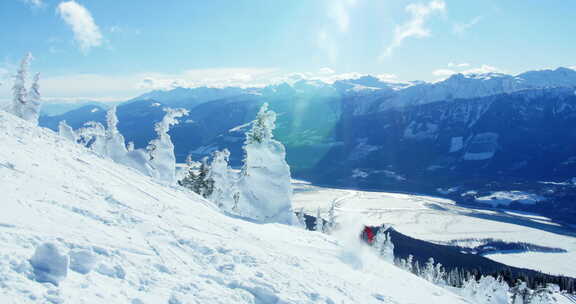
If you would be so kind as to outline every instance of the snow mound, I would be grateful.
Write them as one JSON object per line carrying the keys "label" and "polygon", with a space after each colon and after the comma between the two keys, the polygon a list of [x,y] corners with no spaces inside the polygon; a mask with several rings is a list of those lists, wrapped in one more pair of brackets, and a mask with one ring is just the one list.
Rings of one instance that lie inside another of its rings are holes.
{"label": "snow mound", "polygon": [[58,247],[52,243],[44,243],[37,248],[33,256],[29,261],[33,268],[36,280],[41,283],[46,282],[51,283],[58,286],[60,282],[66,278],[68,269],[69,259],[67,255],[60,253]]}
{"label": "snow mound", "polygon": [[[214,209],[211,204],[195,194],[181,188],[164,186],[128,167],[114,163],[46,129],[41,129],[10,114],[0,111],[0,192],[2,196],[0,218],[0,303],[284,303],[465,303],[464,299],[378,259],[357,240],[356,230],[350,230],[355,243],[350,244],[326,235],[280,224],[256,224],[225,216]],[[343,259],[345,253],[356,258]]]}

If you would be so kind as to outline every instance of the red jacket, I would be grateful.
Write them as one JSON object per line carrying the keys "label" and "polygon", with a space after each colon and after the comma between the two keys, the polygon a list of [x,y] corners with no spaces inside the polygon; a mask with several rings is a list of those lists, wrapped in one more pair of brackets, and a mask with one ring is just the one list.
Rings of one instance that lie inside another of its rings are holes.
{"label": "red jacket", "polygon": [[362,238],[368,242],[371,245],[374,240],[374,236],[375,236],[371,228],[366,226],[363,231],[362,234]]}

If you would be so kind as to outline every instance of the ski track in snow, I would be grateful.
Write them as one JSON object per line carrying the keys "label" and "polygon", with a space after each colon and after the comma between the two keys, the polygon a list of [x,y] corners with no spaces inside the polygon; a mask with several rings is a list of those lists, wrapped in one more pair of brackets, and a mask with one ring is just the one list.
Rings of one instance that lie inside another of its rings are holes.
{"label": "ski track in snow", "polygon": [[[190,303],[257,303],[465,303],[464,299],[380,260],[357,239],[357,230],[335,237],[277,224],[256,224],[228,217],[216,211],[211,204],[195,194],[178,187],[167,187],[139,174],[134,170],[111,162],[45,129],[37,128],[5,112],[0,112],[0,193],[0,303],[128,303],[132,304],[155,303],[177,304]],[[41,272],[53,268],[59,272],[52,279],[59,284],[38,282]],[[342,203],[358,198],[357,192],[346,192]],[[46,249],[36,257],[35,268],[30,263],[38,247]],[[54,264],[49,256],[61,257],[61,264]],[[66,269],[65,260],[70,256],[70,267]]]}

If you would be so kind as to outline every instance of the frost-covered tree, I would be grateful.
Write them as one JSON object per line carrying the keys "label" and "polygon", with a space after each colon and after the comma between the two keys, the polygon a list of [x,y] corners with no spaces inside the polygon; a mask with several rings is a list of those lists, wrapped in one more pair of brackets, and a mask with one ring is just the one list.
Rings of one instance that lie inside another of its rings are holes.
{"label": "frost-covered tree", "polygon": [[394,263],[394,246],[392,242],[391,238],[389,234],[386,230],[387,230],[387,225],[382,225],[378,230],[376,234],[375,239],[373,245],[374,250],[375,250],[377,255],[388,262]]}
{"label": "frost-covered tree", "polygon": [[255,121],[253,121],[251,130],[246,133],[246,140],[244,146],[244,162],[238,184],[239,194],[237,207],[239,213],[243,216],[263,222],[272,222],[292,224],[297,220],[292,212],[292,193],[290,169],[285,159],[285,148],[281,143],[273,139],[273,131],[275,127],[276,114],[268,109],[268,105],[264,104],[258,113]]}
{"label": "frost-covered tree", "polygon": [[437,263],[434,268],[434,279],[433,283],[434,283],[438,285],[446,285],[446,276],[447,276],[446,272],[443,267],[441,263]]}
{"label": "frost-covered tree", "polygon": [[107,156],[113,160],[118,163],[127,164],[126,156],[127,158],[127,150],[124,137],[117,129],[118,119],[116,115],[116,106],[113,106],[108,110],[106,116],[107,120],[106,139],[105,137],[106,147],[106,152]]}
{"label": "frost-covered tree", "polygon": [[40,74],[36,73],[33,79],[33,82],[29,90],[28,95],[28,99],[26,103],[21,107],[22,118],[36,125],[38,124],[38,120],[40,115],[41,99],[40,88],[39,84]]}
{"label": "frost-covered tree", "polygon": [[235,213],[235,207],[236,203],[235,199],[235,195],[238,191],[236,184],[238,179],[237,174],[231,170],[229,163],[230,152],[226,149],[213,152],[208,176],[213,182],[213,189],[208,199],[213,202],[223,210],[231,213]]}
{"label": "frost-covered tree", "polygon": [[184,109],[175,109],[167,108],[163,110],[167,113],[161,121],[155,124],[155,130],[158,136],[158,137],[150,142],[147,149],[149,154],[149,159],[150,163],[156,172],[156,179],[165,183],[170,184],[176,183],[176,162],[174,152],[174,146],[168,133],[169,130],[172,125],[178,124],[177,118],[188,115],[188,111]]}
{"label": "frost-covered tree", "polygon": [[379,227],[379,228],[374,239],[372,246],[378,256],[382,256],[384,248],[384,245],[386,241],[386,236],[385,231],[383,227]]}
{"label": "frost-covered tree", "polygon": [[22,60],[15,76],[14,77],[14,84],[12,88],[13,94],[12,113],[21,118],[31,122],[37,125],[39,115],[41,95],[39,89],[39,74],[35,75],[32,86],[28,91],[27,86],[28,72],[33,56],[28,52]]}
{"label": "frost-covered tree", "polygon": [[73,142],[77,142],[78,139],[76,134],[72,127],[71,127],[67,124],[65,120],[63,120],[59,122],[58,130],[59,134],[59,135],[63,137],[68,139]]}
{"label": "frost-covered tree", "polygon": [[413,272],[413,268],[414,258],[412,254],[409,254],[409,255],[406,260],[406,270],[410,272]]}
{"label": "frost-covered tree", "polygon": [[197,175],[195,171],[195,165],[193,161],[192,160],[192,156],[188,155],[186,159],[186,167],[185,172],[186,170],[184,177],[180,180],[178,182],[179,185],[186,188],[191,189],[193,189],[195,186],[197,178]]}
{"label": "frost-covered tree", "polygon": [[532,304],[552,304],[558,302],[554,295],[559,294],[560,291],[558,286],[554,284],[548,284],[544,287],[536,288],[531,296],[529,303]]}
{"label": "frost-covered tree", "polygon": [[193,162],[190,155],[186,159],[187,165],[187,172],[185,176],[182,180],[178,181],[178,184],[189,189],[205,198],[207,198],[211,196],[214,190],[214,180],[211,178],[210,173],[209,165],[207,163],[207,158],[203,158],[197,173]]}
{"label": "frost-covered tree", "polygon": [[389,233],[386,233],[386,238],[381,252],[381,256],[387,261],[391,263],[393,263],[394,259],[394,245],[390,236]]}
{"label": "frost-covered tree", "polygon": [[32,56],[29,52],[21,61],[19,68],[16,73],[14,77],[14,83],[12,89],[13,94],[12,113],[19,117],[22,117],[22,107],[27,103],[28,95],[26,84],[28,75],[28,71],[32,58]]}
{"label": "frost-covered tree", "polygon": [[527,286],[526,282],[518,281],[516,285],[510,289],[511,297],[511,304],[528,304],[530,303],[531,291]]}
{"label": "frost-covered tree", "polygon": [[315,224],[315,228],[314,230],[318,232],[324,232],[324,222],[322,218],[321,217],[321,211],[319,207],[317,210]]}
{"label": "frost-covered tree", "polygon": [[305,217],[304,208],[302,207],[298,213],[297,215],[298,221],[299,224],[302,228],[307,229],[306,221]]}
{"label": "frost-covered tree", "polygon": [[435,280],[435,262],[433,258],[431,256],[426,263],[425,263],[423,271],[423,277],[427,280],[431,282],[434,282]]}
{"label": "frost-covered tree", "polygon": [[106,130],[102,124],[98,122],[91,121],[84,124],[84,127],[78,130],[78,135],[81,143],[103,157],[107,156],[106,149],[106,144],[105,140],[106,136]]}
{"label": "frost-covered tree", "polygon": [[328,211],[328,220],[326,230],[329,234],[330,233],[335,229],[337,225],[336,220],[335,210],[336,206],[336,200],[333,200]]}
{"label": "frost-covered tree", "polygon": [[477,282],[472,276],[465,280],[461,289],[460,288],[461,295],[468,299],[473,303],[480,304],[506,304],[510,303],[509,288],[508,284],[500,278],[497,279],[491,276],[482,276]]}

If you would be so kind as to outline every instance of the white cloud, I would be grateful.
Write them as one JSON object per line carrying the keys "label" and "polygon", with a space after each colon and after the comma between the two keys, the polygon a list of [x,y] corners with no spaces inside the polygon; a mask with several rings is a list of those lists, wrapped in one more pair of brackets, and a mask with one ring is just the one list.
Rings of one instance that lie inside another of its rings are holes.
{"label": "white cloud", "polygon": [[426,4],[419,4],[413,3],[408,5],[405,9],[411,16],[409,20],[406,23],[396,26],[392,43],[386,48],[380,57],[382,61],[386,56],[390,56],[394,49],[401,46],[404,40],[411,37],[418,38],[422,38],[430,36],[430,30],[424,26],[429,17],[436,13],[444,13],[446,10],[446,3],[442,0],[434,0]]}
{"label": "white cloud", "polygon": [[62,18],[73,30],[75,39],[83,52],[87,52],[90,48],[97,47],[102,45],[103,37],[90,12],[84,7],[72,0],[72,1],[61,2],[58,6],[57,10]]}
{"label": "white cloud", "polygon": [[473,19],[466,23],[457,23],[453,25],[453,33],[457,35],[462,36],[472,27],[479,23],[482,19],[483,18],[482,16],[478,16],[473,18]]}
{"label": "white cloud", "polygon": [[[110,101],[121,101],[130,99],[151,90],[165,90],[177,87],[197,87],[201,86],[214,87],[234,86],[239,87],[258,87],[285,82],[293,83],[299,80],[317,80],[329,83],[345,79],[354,79],[367,75],[358,73],[336,73],[327,67],[313,72],[295,73],[289,73],[271,68],[215,68],[213,69],[193,69],[171,74],[163,73],[145,73],[121,75],[91,74],[75,74],[56,76],[41,77],[41,93],[45,101],[70,101],[87,100]],[[8,101],[11,97],[11,81],[10,76],[16,67],[5,67],[0,64],[0,83],[4,74],[7,80],[0,87],[0,101]],[[387,81],[396,81],[396,76],[391,74],[382,74],[375,77]]]}
{"label": "white cloud", "polygon": [[505,73],[505,71],[496,67],[484,64],[484,65],[481,66],[477,68],[467,70],[462,72],[462,73],[467,74],[475,74],[494,73]]}
{"label": "white cloud", "polygon": [[438,70],[434,70],[432,73],[434,76],[443,77],[449,76],[455,74],[459,72],[453,70],[447,69],[436,69]]}
{"label": "white cloud", "polygon": [[465,68],[470,66],[470,64],[468,63],[459,63],[449,62],[447,66],[451,68]]}
{"label": "white cloud", "polygon": [[[497,73],[505,73],[505,71],[496,67],[484,64],[479,67],[470,69],[457,71],[458,70],[450,69],[438,69],[433,71],[432,73],[434,76],[441,77],[447,77],[457,73],[466,74],[474,74]],[[455,67],[462,67],[460,66],[452,66]],[[469,66],[467,63],[466,67]]]}
{"label": "white cloud", "polygon": [[335,71],[333,69],[326,67],[319,69],[319,73],[323,75],[330,75],[335,73]]}

